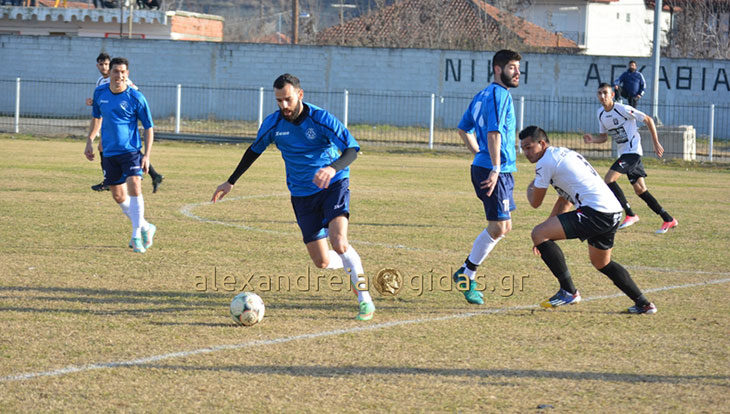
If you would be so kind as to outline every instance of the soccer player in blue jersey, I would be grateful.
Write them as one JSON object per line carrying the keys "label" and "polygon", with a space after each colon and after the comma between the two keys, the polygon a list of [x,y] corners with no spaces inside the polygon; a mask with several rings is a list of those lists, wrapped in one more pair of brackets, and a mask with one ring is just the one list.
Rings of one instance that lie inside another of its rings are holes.
{"label": "soccer player in blue jersey", "polygon": [[[144,217],[144,203],[141,186],[141,177],[148,171],[153,140],[153,123],[150,109],[145,97],[137,90],[130,87],[127,82],[129,73],[129,62],[124,58],[113,58],[110,63],[110,82],[96,88],[93,99],[92,110],[93,116],[84,154],[90,162],[94,160],[93,141],[101,129],[102,135],[104,184],[110,186],[112,196],[132,223],[132,237],[129,243],[134,252],[143,253],[152,246],[156,228],[153,224],[147,222]],[[145,153],[141,154],[141,142],[137,122],[141,122],[144,129]]]}
{"label": "soccer player in blue jersey", "polygon": [[493,58],[494,81],[474,97],[458,125],[458,133],[467,147],[474,155],[471,171],[472,182],[477,196],[483,203],[488,225],[476,238],[471,251],[464,264],[452,275],[459,288],[464,287],[463,294],[468,302],[474,304],[483,304],[483,294],[478,290],[475,278],[477,269],[496,245],[512,228],[510,212],[516,208],[513,197],[514,180],[511,174],[516,171],[516,156],[515,147],[516,125],[513,102],[508,88],[519,87],[521,54],[510,50],[499,50]]}
{"label": "soccer player in blue jersey", "polygon": [[[375,308],[363,276],[364,272],[360,257],[353,247],[348,243],[347,233],[349,214],[349,165],[356,159],[359,145],[344,125],[329,112],[304,101],[299,79],[290,74],[283,74],[276,79],[273,86],[279,110],[268,116],[260,127],[255,141],[245,152],[236,169],[227,181],[218,186],[212,197],[212,202],[218,201],[231,191],[236,182],[270,144],[274,143],[281,152],[286,167],[286,180],[291,196],[292,206],[308,252],[315,265],[320,268],[345,268],[350,277],[353,288],[358,297],[359,307],[358,320],[372,320]],[[328,235],[334,250],[329,250],[327,239]]]}
{"label": "soccer player in blue jersey", "polygon": [[[111,57],[105,52],[101,52],[98,56],[96,65],[100,75],[96,83],[95,88],[110,82],[110,65]],[[152,179],[153,189],[153,193],[156,193],[164,178],[164,176],[158,173],[150,163],[148,171],[149,174]],[[101,183],[91,186],[91,189],[95,191],[109,191],[109,186],[104,184],[103,179]],[[98,146],[100,160],[103,170],[103,150],[100,143]],[[138,89],[136,85],[128,78],[127,81],[128,86],[134,89]],[[86,106],[93,106],[93,98],[86,98]]]}

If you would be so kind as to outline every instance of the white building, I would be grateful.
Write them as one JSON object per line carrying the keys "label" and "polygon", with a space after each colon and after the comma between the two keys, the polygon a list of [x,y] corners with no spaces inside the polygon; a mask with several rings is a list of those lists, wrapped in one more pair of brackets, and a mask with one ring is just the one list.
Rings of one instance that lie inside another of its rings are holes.
{"label": "white building", "polygon": [[[552,32],[558,32],[577,43],[586,55],[611,56],[630,56],[634,57],[651,56],[653,45],[653,30],[654,14],[653,5],[643,0],[533,0],[531,7],[516,14]],[[670,26],[671,16],[666,9],[662,12],[661,37],[661,46],[667,45],[666,34]]]}

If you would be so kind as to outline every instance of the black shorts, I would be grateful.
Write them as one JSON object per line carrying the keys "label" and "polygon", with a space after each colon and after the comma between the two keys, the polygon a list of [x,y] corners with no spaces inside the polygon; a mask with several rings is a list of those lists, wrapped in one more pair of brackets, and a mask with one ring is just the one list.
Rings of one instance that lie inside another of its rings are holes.
{"label": "black shorts", "polygon": [[589,245],[601,250],[608,250],[612,248],[614,243],[614,237],[619,225],[621,217],[621,212],[611,213],[605,213],[597,211],[589,207],[580,207],[577,210],[561,214],[557,216],[563,228],[566,235],[566,239],[571,239],[578,238],[582,241],[587,240]]}
{"label": "black shorts", "polygon": [[639,178],[647,176],[640,155],[633,153],[627,153],[629,154],[624,154],[619,157],[610,168],[610,169],[622,174],[626,174],[631,184],[634,184]]}

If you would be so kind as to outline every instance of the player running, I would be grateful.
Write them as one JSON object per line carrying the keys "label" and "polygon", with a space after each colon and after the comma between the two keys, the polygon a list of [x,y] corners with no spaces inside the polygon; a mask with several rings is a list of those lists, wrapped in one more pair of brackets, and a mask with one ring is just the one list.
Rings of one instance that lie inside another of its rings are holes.
{"label": "player running", "polygon": [[[290,74],[283,74],[276,79],[273,86],[279,110],[268,116],[259,129],[256,140],[245,152],[239,164],[227,181],[218,186],[211,199],[214,203],[230,192],[237,181],[270,144],[274,143],[281,152],[286,168],[286,180],[291,196],[292,206],[308,252],[317,268],[344,268],[349,275],[359,302],[358,320],[366,321],[373,318],[375,308],[364,278],[364,270],[359,255],[349,243],[347,236],[350,194],[349,187],[349,165],[356,159],[360,146],[344,125],[330,113],[304,101],[299,79]],[[329,250],[327,240],[328,236],[334,250]]]}
{"label": "player running", "polygon": [[[145,220],[141,181],[143,174],[148,171],[153,140],[153,122],[148,103],[142,93],[128,85],[129,63],[126,58],[113,58],[110,64],[110,82],[96,88],[92,102],[93,116],[85,150],[85,157],[92,162],[94,158],[93,141],[101,129],[101,143],[105,153],[102,159],[104,178],[103,184],[109,186],[114,199],[132,223],[133,230],[129,246],[134,252],[143,253],[152,246],[156,227]],[[142,122],[144,130],[145,152],[143,156],[140,151],[142,146],[137,122]]]}
{"label": "player running", "polygon": [[[611,259],[611,252],[621,216],[621,206],[595,170],[579,153],[566,148],[551,146],[544,130],[535,126],[529,126],[519,133],[520,145],[527,159],[532,163],[536,163],[534,180],[528,186],[527,197],[531,206],[536,209],[542,204],[548,187],[552,184],[559,196],[548,219],[532,229],[533,252],[539,255],[560,283],[560,288],[554,296],[541,303],[541,307],[550,308],[581,302],[581,295],[574,285],[562,251],[554,241],[568,239],[587,240],[590,260],[593,266],[612,280],[615,285],[636,303],[627,310],[634,314],[652,314],[657,312],[656,306],[647,300],[624,267]],[[568,212],[574,204],[578,209]]]}
{"label": "player running", "polygon": [[622,174],[626,174],[636,193],[652,210],[663,219],[663,224],[656,234],[664,234],[670,229],[678,225],[678,221],[665,211],[659,203],[648,190],[644,178],[647,176],[641,158],[643,154],[640,135],[637,126],[637,120],[643,121],[647,126],[651,134],[655,151],[658,157],[662,157],[664,150],[659,141],[655,125],[651,117],[632,107],[614,101],[614,91],[608,83],[600,83],[598,90],[598,99],[602,106],[598,111],[599,131],[599,137],[595,137],[590,134],[585,134],[583,138],[586,143],[602,143],[607,141],[609,135],[613,138],[617,145],[619,157],[610,168],[605,177],[605,181],[620,203],[627,214],[619,229],[627,228],[640,220],[630,206],[622,190],[616,181]]}

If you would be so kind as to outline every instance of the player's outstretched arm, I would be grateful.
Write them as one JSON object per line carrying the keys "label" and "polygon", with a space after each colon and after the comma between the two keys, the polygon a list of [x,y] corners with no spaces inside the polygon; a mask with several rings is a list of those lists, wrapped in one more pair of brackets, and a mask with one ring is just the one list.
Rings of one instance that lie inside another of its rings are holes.
{"label": "player's outstretched arm", "polygon": [[647,126],[651,134],[655,152],[660,159],[663,155],[664,151],[663,147],[660,143],[658,138],[658,134],[653,119],[649,115],[645,115],[644,122]]}
{"label": "player's outstretched arm", "polygon": [[249,147],[245,152],[241,160],[235,170],[227,181],[218,186],[212,197],[211,202],[214,203],[222,198],[231,191],[236,182],[261,154],[254,151]]}
{"label": "player's outstretched arm", "polygon": [[211,202],[214,203],[221,199],[232,190],[233,187],[234,186],[227,181],[217,187],[212,197]]}
{"label": "player's outstretched arm", "polygon": [[602,133],[597,136],[594,136],[590,134],[584,134],[583,138],[585,143],[603,143],[607,141],[608,139],[608,134],[606,133]]}

